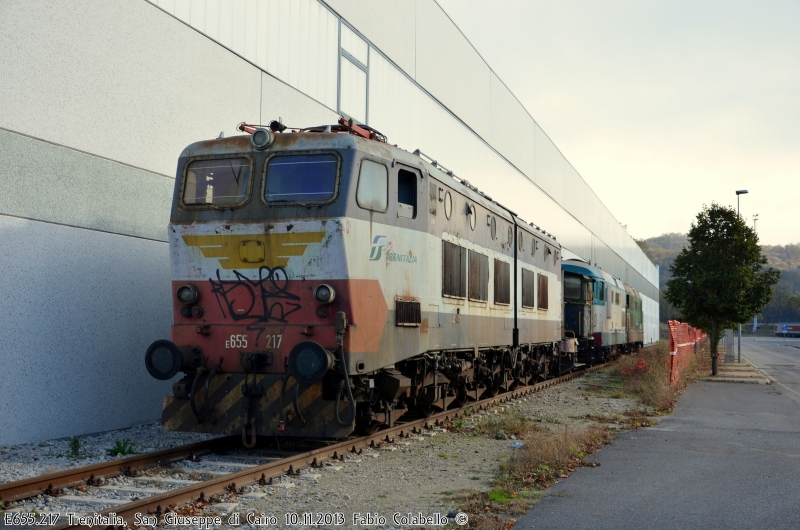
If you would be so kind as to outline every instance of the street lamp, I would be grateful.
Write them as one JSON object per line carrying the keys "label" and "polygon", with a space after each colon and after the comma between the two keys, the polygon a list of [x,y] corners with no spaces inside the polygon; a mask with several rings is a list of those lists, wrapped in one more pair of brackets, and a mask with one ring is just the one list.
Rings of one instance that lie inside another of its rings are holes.
{"label": "street lamp", "polygon": [[[741,340],[742,328],[741,323],[738,326],[738,363],[741,364]],[[739,204],[739,196],[743,194],[747,194],[749,190],[736,190],[737,202],[737,215],[740,215]]]}

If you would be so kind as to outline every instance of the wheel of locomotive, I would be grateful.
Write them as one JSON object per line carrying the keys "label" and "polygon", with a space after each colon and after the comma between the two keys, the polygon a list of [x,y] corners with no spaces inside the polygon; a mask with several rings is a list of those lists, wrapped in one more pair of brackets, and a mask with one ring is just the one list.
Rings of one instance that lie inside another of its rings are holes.
{"label": "wheel of locomotive", "polygon": [[487,386],[483,393],[481,394],[480,399],[484,399],[491,398],[497,396],[499,392],[499,388],[492,386]]}
{"label": "wheel of locomotive", "polygon": [[358,435],[365,436],[374,434],[386,425],[376,421],[372,421],[364,424],[356,424],[356,431]]}
{"label": "wheel of locomotive", "polygon": [[460,408],[467,404],[468,398],[466,392],[459,391],[456,398],[447,406],[448,410]]}
{"label": "wheel of locomotive", "polygon": [[433,415],[437,411],[433,405],[419,405],[414,409],[416,414],[420,418],[428,418]]}
{"label": "wheel of locomotive", "polygon": [[548,364],[547,359],[545,353],[541,352],[537,356],[537,364],[538,368],[537,379],[539,381],[543,381],[547,379],[548,375]]}

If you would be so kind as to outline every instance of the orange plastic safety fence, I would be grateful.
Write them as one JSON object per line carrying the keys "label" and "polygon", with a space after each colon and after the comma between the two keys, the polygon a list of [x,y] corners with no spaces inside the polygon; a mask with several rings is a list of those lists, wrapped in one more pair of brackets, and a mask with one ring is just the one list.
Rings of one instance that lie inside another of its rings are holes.
{"label": "orange plastic safety fence", "polygon": [[706,339],[706,334],[700,330],[689,326],[688,324],[672,320],[667,322],[669,331],[670,351],[670,386],[677,384],[684,371],[689,367],[691,358],[697,354],[697,350],[702,342]]}

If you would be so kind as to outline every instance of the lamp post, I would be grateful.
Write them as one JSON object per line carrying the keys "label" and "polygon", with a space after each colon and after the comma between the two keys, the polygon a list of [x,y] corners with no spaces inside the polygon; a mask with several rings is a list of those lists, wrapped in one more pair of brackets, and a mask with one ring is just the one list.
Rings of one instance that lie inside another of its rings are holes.
{"label": "lamp post", "polygon": [[[741,322],[738,326],[738,363],[741,364],[741,343],[742,327]],[[736,190],[737,202],[737,215],[740,215],[739,200],[739,196],[743,194],[747,194],[749,192],[746,190]]]}

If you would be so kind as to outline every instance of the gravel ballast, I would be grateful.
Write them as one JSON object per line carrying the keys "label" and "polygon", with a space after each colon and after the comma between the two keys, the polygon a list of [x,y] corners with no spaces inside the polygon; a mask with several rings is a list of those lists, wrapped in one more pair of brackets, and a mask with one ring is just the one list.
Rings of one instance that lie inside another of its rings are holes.
{"label": "gravel ballast", "polygon": [[[302,470],[299,477],[284,477],[273,486],[252,486],[242,495],[225,500],[235,504],[213,505],[209,511],[222,514],[239,513],[240,525],[221,525],[233,528],[263,528],[268,525],[247,524],[247,514],[274,516],[269,527],[304,528],[302,514],[342,513],[345,520],[341,528],[366,527],[358,522],[372,522],[371,528],[416,528],[425,524],[402,524],[407,513],[441,517],[456,514],[459,493],[491,490],[491,481],[500,466],[521,442],[504,435],[497,439],[480,432],[481,422],[489,422],[492,414],[518,413],[555,432],[578,431],[604,417],[611,419],[611,428],[617,427],[614,421],[626,411],[638,408],[638,401],[629,398],[619,399],[609,396],[613,391],[587,391],[589,384],[608,385],[605,374],[595,373],[544,390],[489,413],[473,416],[461,421],[462,433],[442,430],[372,450],[364,450],[362,455],[347,455],[345,461],[316,470]],[[208,439],[207,435],[167,432],[157,424],[81,438],[81,448],[86,457],[78,460],[70,458],[70,440],[58,440],[4,448],[0,458],[0,482],[17,480],[74,466],[83,466],[114,458],[106,454],[118,440],[127,439],[136,451],[152,451]],[[42,495],[25,503],[24,508],[52,511],[68,510],[70,505]],[[123,488],[144,487],[149,485],[124,477],[109,480],[107,485]],[[193,463],[185,462],[178,465],[189,474],[194,468]],[[354,519],[354,514],[362,514],[366,519]],[[131,498],[129,492],[116,498]],[[113,489],[103,493],[115,497]],[[334,528],[332,523],[319,528]]]}

